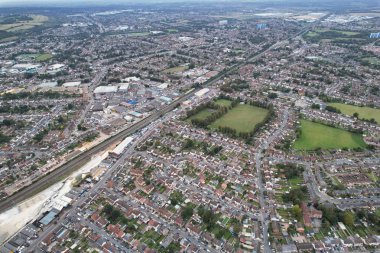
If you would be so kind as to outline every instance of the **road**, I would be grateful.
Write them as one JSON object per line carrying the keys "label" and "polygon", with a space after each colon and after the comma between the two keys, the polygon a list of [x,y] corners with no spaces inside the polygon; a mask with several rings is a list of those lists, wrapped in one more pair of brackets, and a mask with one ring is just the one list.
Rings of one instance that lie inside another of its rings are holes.
{"label": "road", "polygon": [[262,163],[263,153],[268,147],[270,143],[274,140],[280,135],[287,124],[288,120],[289,112],[289,108],[284,108],[284,112],[282,116],[282,120],[279,128],[272,133],[267,139],[262,142],[257,151],[255,155],[256,168],[258,177],[257,184],[259,188],[260,194],[260,198],[261,214],[260,218],[262,226],[262,232],[264,249],[264,253],[268,253],[272,252],[269,242],[268,233],[268,225],[269,223],[267,211],[269,211],[269,208],[267,209],[266,201],[264,195],[265,197],[265,185],[263,184],[262,173]]}

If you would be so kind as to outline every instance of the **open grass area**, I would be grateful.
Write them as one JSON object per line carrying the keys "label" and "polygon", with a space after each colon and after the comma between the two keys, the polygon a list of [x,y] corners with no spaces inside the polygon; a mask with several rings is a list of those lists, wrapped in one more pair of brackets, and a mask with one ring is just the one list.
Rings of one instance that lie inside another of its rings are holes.
{"label": "open grass area", "polygon": [[28,16],[33,19],[32,20],[20,21],[16,20],[14,23],[4,24],[0,24],[0,31],[16,32],[17,31],[30,29],[36,26],[37,26],[41,25],[47,21],[48,21],[48,17],[47,16],[39,15],[32,15]]}
{"label": "open grass area", "polygon": [[191,122],[192,119],[195,119],[204,120],[211,115],[214,111],[213,109],[205,109],[196,114],[186,119],[186,121]]}
{"label": "open grass area", "polygon": [[339,109],[342,113],[347,115],[352,116],[355,112],[359,114],[359,118],[361,119],[365,119],[369,120],[369,119],[373,118],[377,121],[376,122],[380,124],[380,109],[373,108],[369,107],[363,107],[351,105],[340,103],[329,103],[329,105]]}
{"label": "open grass area", "polygon": [[266,109],[258,107],[245,104],[240,104],[233,108],[220,118],[213,122],[210,127],[215,129],[219,127],[219,126],[224,127],[228,127],[234,129],[238,132],[246,133],[251,131],[254,129],[255,125],[263,121],[267,115],[269,111]]}
{"label": "open grass area", "polygon": [[370,179],[374,182],[376,183],[378,181],[378,177],[372,172],[367,174]]}
{"label": "open grass area", "polygon": [[331,31],[337,32],[344,35],[353,36],[358,35],[361,33],[349,31],[334,30]]}
{"label": "open grass area", "polygon": [[219,99],[214,102],[214,103],[221,106],[228,107],[231,105],[232,101],[227,99]]}
{"label": "open grass area", "polygon": [[36,61],[37,61],[41,62],[51,60],[49,59],[53,58],[53,55],[47,53],[45,54],[41,54],[36,57]]}
{"label": "open grass area", "polygon": [[167,74],[173,74],[177,73],[182,72],[188,69],[188,67],[186,66],[176,66],[178,67],[169,68],[164,70],[163,72]]}
{"label": "open grass area", "polygon": [[147,36],[151,33],[147,32],[132,32],[134,33],[129,33],[128,36],[135,37],[140,37]]}
{"label": "open grass area", "polygon": [[376,65],[380,66],[380,58],[374,57],[365,57],[360,60],[362,61],[372,65]]}
{"label": "open grass area", "polygon": [[6,38],[0,39],[0,43],[10,42],[18,39],[18,37],[16,36],[10,36],[12,37],[8,37]]}
{"label": "open grass area", "polygon": [[348,148],[367,147],[361,135],[357,134],[341,129],[332,127],[306,120],[301,120],[301,135],[296,141],[293,146],[295,150],[313,150],[318,148],[325,149],[335,149]]}
{"label": "open grass area", "polygon": [[324,33],[328,33],[329,32],[347,36],[355,36],[360,34],[359,32],[347,31],[343,30],[325,29],[316,29],[313,31],[309,31],[306,35],[306,36],[311,37],[317,36]]}
{"label": "open grass area", "polygon": [[363,32],[359,32],[343,30],[337,30],[324,28],[322,29],[315,29],[305,34],[305,39],[309,40],[312,42],[317,42],[322,41],[331,42],[329,41],[336,42],[345,42],[346,40],[350,41],[351,40],[358,40],[358,42],[364,41],[367,37],[367,35]]}
{"label": "open grass area", "polygon": [[42,54],[21,54],[17,56],[17,60],[18,59],[22,61],[34,61],[41,62],[49,60],[54,57],[53,56],[53,55],[48,53],[44,53]]}
{"label": "open grass area", "polygon": [[296,219],[295,218],[293,215],[291,211],[291,209],[277,208],[277,211],[278,213],[283,219],[292,221]]}

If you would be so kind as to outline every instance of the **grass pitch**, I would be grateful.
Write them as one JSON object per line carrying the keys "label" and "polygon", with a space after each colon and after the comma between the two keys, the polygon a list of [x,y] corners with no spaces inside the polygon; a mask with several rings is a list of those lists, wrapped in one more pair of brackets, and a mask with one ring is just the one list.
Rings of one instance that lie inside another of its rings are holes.
{"label": "grass pitch", "polygon": [[225,107],[229,107],[232,103],[232,101],[227,99],[219,99],[214,102],[214,103],[221,106]]}
{"label": "grass pitch", "polygon": [[177,73],[182,72],[188,69],[188,67],[186,66],[176,66],[178,67],[174,67],[163,70],[164,73],[169,74],[173,74]]}
{"label": "grass pitch", "polygon": [[195,119],[204,120],[211,115],[214,111],[215,110],[207,108],[205,109],[204,109],[196,114],[186,119],[186,121],[191,122],[192,119]]}
{"label": "grass pitch", "polygon": [[151,34],[148,32],[132,32],[134,33],[129,33],[128,36],[133,37],[143,37],[148,36]]}
{"label": "grass pitch", "polygon": [[360,147],[365,148],[366,146],[365,142],[360,134],[356,134],[342,129],[332,127],[306,120],[301,120],[301,128],[302,132],[300,136],[294,144],[294,149],[299,150],[313,150],[317,148],[328,149],[354,148]]}
{"label": "grass pitch", "polygon": [[329,103],[329,105],[339,109],[344,114],[351,116],[356,112],[359,114],[359,118],[361,119],[365,119],[370,120],[368,119],[374,118],[379,125],[380,123],[380,109],[373,108],[369,107],[363,107],[345,104],[339,103]]}
{"label": "grass pitch", "polygon": [[229,127],[236,130],[238,132],[244,133],[252,131],[256,125],[264,120],[267,115],[269,111],[266,109],[258,107],[245,104],[240,104],[233,108],[220,118],[213,122],[209,127],[215,129],[219,127],[219,126],[224,127]]}
{"label": "grass pitch", "polygon": [[40,62],[47,61],[53,58],[53,55],[46,53],[45,54],[41,54],[36,57],[36,61]]}
{"label": "grass pitch", "polygon": [[39,15],[30,15],[30,17],[34,20],[24,21],[16,21],[15,23],[7,24],[0,24],[0,31],[15,32],[22,30],[25,30],[33,28],[37,26],[39,26],[48,21],[49,18],[47,16]]}

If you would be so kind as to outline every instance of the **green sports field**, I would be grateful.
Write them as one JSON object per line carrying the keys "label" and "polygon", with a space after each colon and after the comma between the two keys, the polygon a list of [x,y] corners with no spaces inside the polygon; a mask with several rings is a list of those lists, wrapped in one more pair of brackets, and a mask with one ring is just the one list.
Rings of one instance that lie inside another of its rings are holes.
{"label": "green sports field", "polygon": [[195,119],[204,120],[214,112],[214,110],[210,109],[207,108],[202,110],[196,114],[186,119],[186,121],[191,122],[192,119]]}
{"label": "green sports field", "polygon": [[49,59],[53,58],[53,55],[46,53],[42,54],[41,54],[36,57],[36,61],[37,61],[41,62],[51,60]]}
{"label": "green sports field", "polygon": [[133,33],[129,33],[128,36],[133,37],[143,37],[148,36],[151,34],[148,32],[131,32]]}
{"label": "green sports field", "polygon": [[359,114],[359,118],[362,119],[368,119],[374,118],[379,125],[380,123],[380,109],[373,108],[369,107],[363,107],[345,104],[339,103],[329,103],[329,105],[339,109],[344,114],[351,116],[356,112]]}
{"label": "green sports field", "polygon": [[214,103],[221,106],[228,107],[231,105],[232,101],[227,99],[219,99],[214,102]]}
{"label": "green sports field", "polygon": [[169,74],[173,74],[177,73],[182,72],[188,69],[188,66],[176,66],[178,67],[174,67],[163,70],[164,73]]}
{"label": "green sports field", "polygon": [[365,148],[366,146],[365,142],[360,134],[356,134],[342,129],[332,127],[306,120],[301,120],[301,128],[302,132],[300,136],[293,145],[294,149],[299,150],[313,150],[317,148],[328,149],[340,149],[345,147],[348,148],[355,148],[360,147]]}
{"label": "green sports field", "polygon": [[258,107],[245,104],[240,104],[233,108],[220,118],[213,122],[210,126],[210,128],[218,128],[219,126],[224,127],[229,127],[236,130],[238,132],[246,133],[252,131],[256,125],[264,120],[269,111],[266,109]]}

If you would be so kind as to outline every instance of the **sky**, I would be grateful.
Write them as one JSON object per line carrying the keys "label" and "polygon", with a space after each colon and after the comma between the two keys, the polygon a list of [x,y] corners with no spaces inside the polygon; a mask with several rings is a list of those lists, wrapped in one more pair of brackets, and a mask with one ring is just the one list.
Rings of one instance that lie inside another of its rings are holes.
{"label": "sky", "polygon": [[91,5],[106,5],[117,4],[140,3],[163,2],[179,2],[184,0],[0,0],[0,7],[11,7],[15,6],[19,7],[36,6],[70,6]]}
{"label": "sky", "polygon": [[271,4],[271,3],[275,4],[280,3],[284,4],[291,3],[299,3],[319,6],[315,3],[320,3],[343,4],[343,6],[349,3],[355,3],[361,5],[375,4],[375,5],[379,6],[380,0],[0,0],[0,7],[56,7],[69,7],[92,6],[107,6],[112,5],[135,4],[153,3],[188,2],[198,2],[202,3],[209,2],[258,2]]}
{"label": "sky", "polygon": [[[183,2],[203,2],[201,3],[208,2],[240,2],[244,1],[251,2],[270,2],[289,1],[293,0],[0,0],[0,7],[18,7],[41,6],[58,7],[65,6],[63,7],[90,5],[100,5],[102,6],[120,4],[129,4],[158,3]],[[311,0],[305,0],[308,1],[313,1]]]}

